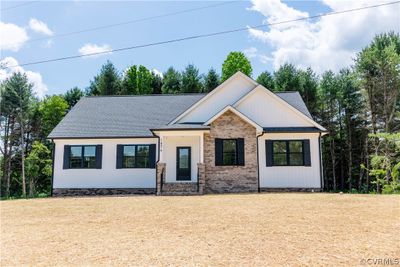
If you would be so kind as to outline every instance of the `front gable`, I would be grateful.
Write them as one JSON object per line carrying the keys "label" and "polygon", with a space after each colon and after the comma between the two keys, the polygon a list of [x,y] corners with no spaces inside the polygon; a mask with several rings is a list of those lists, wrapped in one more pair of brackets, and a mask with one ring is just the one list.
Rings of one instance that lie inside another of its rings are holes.
{"label": "front gable", "polygon": [[276,95],[260,85],[234,104],[234,107],[240,112],[262,127],[316,127],[321,130],[325,130],[323,127]]}
{"label": "front gable", "polygon": [[251,79],[241,72],[237,72],[227,80],[186,111],[169,123],[169,124],[180,123],[204,123],[221,110],[225,107],[234,103],[240,99],[256,87],[257,83]]}

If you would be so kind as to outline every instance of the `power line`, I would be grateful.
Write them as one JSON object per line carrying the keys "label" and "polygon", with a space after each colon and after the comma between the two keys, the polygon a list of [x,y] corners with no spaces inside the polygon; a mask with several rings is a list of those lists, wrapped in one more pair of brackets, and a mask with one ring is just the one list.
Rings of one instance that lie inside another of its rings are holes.
{"label": "power line", "polygon": [[30,2],[21,3],[21,4],[9,7],[0,9],[0,11],[4,11],[17,8],[20,7],[32,4],[40,1],[28,1]]}
{"label": "power line", "polygon": [[112,24],[104,25],[71,32],[54,35],[50,37],[44,37],[32,39],[23,42],[10,43],[6,45],[18,45],[16,44],[35,42],[45,40],[58,38],[63,37],[95,31],[126,25],[141,22],[162,18],[173,16],[196,11],[201,10],[222,6],[239,2],[244,2],[241,0],[234,0],[236,1],[231,1],[214,4],[205,6],[177,11],[154,16],[146,17],[133,20],[126,21]]}
{"label": "power line", "polygon": [[1,67],[4,69],[7,68],[11,68],[19,66],[24,66],[41,64],[45,63],[52,62],[67,60],[84,57],[97,55],[106,54],[114,52],[118,52],[135,49],[166,44],[173,43],[190,40],[221,35],[238,32],[246,31],[250,28],[255,29],[264,27],[277,25],[307,20],[328,16],[358,11],[368,9],[391,5],[395,4],[400,3],[400,1],[391,2],[382,4],[368,6],[357,8],[345,10],[326,13],[295,19],[289,20],[266,24],[258,25],[250,27],[245,27],[229,30],[211,33],[191,36],[163,41],[156,42],[133,46],[114,49],[109,50],[100,52],[91,53],[80,55],[76,55],[57,58],[25,63],[17,65]]}

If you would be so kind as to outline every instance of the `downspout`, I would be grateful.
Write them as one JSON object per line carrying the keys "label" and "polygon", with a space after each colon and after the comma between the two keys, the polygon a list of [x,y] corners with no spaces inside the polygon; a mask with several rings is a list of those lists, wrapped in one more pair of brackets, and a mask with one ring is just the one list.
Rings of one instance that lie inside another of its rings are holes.
{"label": "downspout", "polygon": [[260,184],[260,173],[259,156],[259,137],[263,136],[264,134],[264,132],[262,132],[262,133],[256,136],[256,141],[257,145],[256,143],[257,152],[256,150],[257,156],[257,169],[258,185],[258,193],[262,192],[261,191]]}
{"label": "downspout", "polygon": [[[158,139],[157,156],[156,164],[155,168],[156,168],[155,176],[156,190],[156,195],[157,193],[158,186],[157,181],[157,164],[159,163],[160,157],[160,137],[155,134],[154,133],[152,130],[151,131],[153,135],[154,136]],[[160,184],[160,193],[162,188]],[[162,176],[161,178],[161,185],[162,183]]]}
{"label": "downspout", "polygon": [[319,159],[320,175],[320,181],[321,191],[323,191],[324,186],[323,177],[322,160],[322,154],[321,137],[321,132],[319,132],[318,142],[319,144]]}
{"label": "downspout", "polygon": [[51,141],[53,146],[52,153],[52,169],[51,186],[51,195],[49,196],[53,197],[54,177],[54,168],[55,156],[55,152],[56,146],[52,138]]}

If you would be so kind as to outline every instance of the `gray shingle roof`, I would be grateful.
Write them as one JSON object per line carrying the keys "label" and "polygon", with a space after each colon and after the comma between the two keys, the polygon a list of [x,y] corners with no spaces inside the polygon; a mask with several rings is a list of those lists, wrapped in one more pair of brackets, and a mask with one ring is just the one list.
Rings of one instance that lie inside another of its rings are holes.
{"label": "gray shingle roof", "polygon": [[152,136],[150,129],[162,127],[168,123],[200,99],[206,94],[189,94],[187,95],[162,95],[134,96],[86,97],[80,100],[58,125],[54,129],[47,138],[82,138],[105,137],[139,137]]}
{"label": "gray shingle roof", "polygon": [[[171,121],[195,103],[205,96],[205,94],[187,94],[185,95],[159,95],[137,96],[112,96],[90,97],[82,98],[57,126],[53,130],[47,138],[71,138],[134,137],[149,137],[153,136],[150,129],[208,129],[208,127],[197,124],[184,124],[166,125]],[[311,118],[311,116],[300,95],[298,92],[290,92],[286,93],[277,93],[278,96],[306,115]]]}
{"label": "gray shingle roof", "polygon": [[284,92],[276,93],[277,97],[278,96],[294,107],[301,112],[307,116],[312,119],[312,117],[303,100],[299,92],[295,91],[293,92]]}

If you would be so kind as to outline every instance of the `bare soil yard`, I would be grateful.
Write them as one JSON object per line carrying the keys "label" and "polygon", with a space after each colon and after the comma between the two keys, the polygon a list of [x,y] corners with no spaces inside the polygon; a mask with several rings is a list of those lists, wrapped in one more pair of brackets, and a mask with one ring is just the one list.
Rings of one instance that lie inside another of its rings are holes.
{"label": "bare soil yard", "polygon": [[1,201],[1,266],[35,265],[132,265],[139,266],[158,265],[199,266],[250,265],[360,265],[363,258],[400,258],[400,196],[317,194],[246,194],[242,195],[221,195],[162,197],[149,196],[119,197],[68,198]]}

